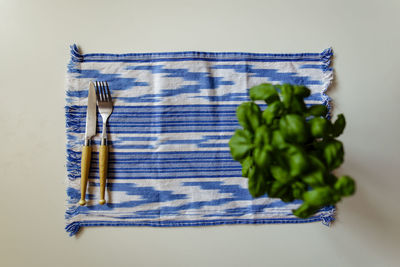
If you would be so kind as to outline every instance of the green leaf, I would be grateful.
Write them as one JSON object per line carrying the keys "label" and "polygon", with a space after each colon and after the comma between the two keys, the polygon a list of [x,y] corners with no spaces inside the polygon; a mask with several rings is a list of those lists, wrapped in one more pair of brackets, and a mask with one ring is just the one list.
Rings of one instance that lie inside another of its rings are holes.
{"label": "green leaf", "polygon": [[306,185],[304,183],[297,181],[298,182],[294,182],[291,186],[292,186],[292,190],[293,196],[295,199],[302,199],[302,197],[303,193],[306,191]]}
{"label": "green leaf", "polygon": [[289,164],[290,170],[290,176],[294,177],[303,173],[309,168],[309,164],[307,156],[304,151],[301,147],[291,145],[288,149],[287,152],[287,159]]}
{"label": "green leaf", "polygon": [[289,170],[287,170],[281,166],[277,165],[272,165],[270,168],[271,173],[274,178],[278,181],[282,183],[286,183],[291,180],[291,177],[288,171]]}
{"label": "green leaf", "polygon": [[234,160],[240,161],[244,159],[248,154],[253,147],[251,140],[252,136],[251,133],[246,130],[238,129],[237,129],[232,137],[229,142],[229,144],[230,150]]}
{"label": "green leaf", "polygon": [[254,132],[259,126],[261,123],[261,112],[259,106],[253,102],[244,102],[246,103],[242,103],[237,109],[236,112],[238,120],[241,126],[245,129],[249,130],[250,132]]}
{"label": "green leaf", "polygon": [[334,174],[330,173],[329,173],[324,177],[325,179],[325,183],[333,188],[335,183],[336,183],[338,179]]}
{"label": "green leaf", "polygon": [[271,186],[268,192],[267,192],[269,197],[275,198],[279,198],[285,195],[290,188],[288,185],[279,181],[276,181],[271,184]]}
{"label": "green leaf", "polygon": [[344,151],[343,146],[341,142],[337,140],[332,140],[324,144],[323,151],[323,157],[326,163],[329,170],[332,170],[337,168],[343,163],[344,159]]}
{"label": "green leaf", "polygon": [[274,119],[272,123],[269,127],[269,128],[275,130],[275,129],[279,129],[279,119],[275,119],[275,121]]}
{"label": "green leaf", "polygon": [[324,186],[326,187],[319,187],[312,190],[308,191],[303,194],[303,198],[306,203],[310,206],[315,206],[313,207],[319,206],[323,206],[331,204],[333,202],[334,192],[329,186]]}
{"label": "green leaf", "polygon": [[299,96],[303,98],[310,96],[311,93],[310,88],[309,90],[306,86],[300,85],[295,85],[294,87],[293,85],[294,91],[294,95]]}
{"label": "green leaf", "polygon": [[324,175],[322,171],[315,171],[302,176],[301,178],[306,184],[314,188],[317,187],[321,187],[325,185],[324,176]]}
{"label": "green leaf", "polygon": [[307,109],[305,104],[303,98],[302,98],[298,96],[294,96],[290,105],[290,107],[289,109],[291,113],[297,113],[303,116],[304,113]]}
{"label": "green leaf", "polygon": [[331,204],[332,204],[336,203],[340,201],[342,196],[340,194],[338,191],[334,191],[332,202]]}
{"label": "green leaf", "polygon": [[256,167],[254,166],[249,169],[247,177],[250,179],[254,177],[256,173]]}
{"label": "green leaf", "polygon": [[278,101],[275,101],[267,106],[267,108],[263,111],[262,116],[265,121],[267,125],[270,125],[276,117],[277,118],[280,117],[282,114],[284,110],[284,108],[282,102]]}
{"label": "green leaf", "polygon": [[340,195],[343,196],[349,196],[354,194],[356,190],[356,186],[354,181],[351,177],[347,176],[341,176],[336,182],[334,186],[335,190],[337,190]]}
{"label": "green leaf", "polygon": [[270,144],[271,138],[270,139],[271,132],[269,128],[265,125],[262,125],[256,129],[254,137],[254,143],[256,147],[262,147],[265,145],[266,145]]}
{"label": "green leaf", "polygon": [[325,137],[330,133],[332,127],[330,121],[322,117],[315,117],[309,121],[310,127],[310,131],[312,136],[316,138],[320,138]]}
{"label": "green leaf", "polygon": [[257,198],[265,194],[266,190],[266,182],[263,176],[263,173],[258,171],[256,171],[252,177],[249,177],[248,184],[249,191],[253,197]]}
{"label": "green leaf", "polygon": [[250,98],[253,100],[263,100],[267,102],[269,104],[274,102],[275,101],[279,100],[279,95],[274,86],[271,84],[264,83],[257,86],[252,87],[249,92]]}
{"label": "green leaf", "polygon": [[293,96],[294,95],[293,88],[290,84],[284,84],[281,86],[281,90],[282,102],[284,106],[284,107],[289,109],[291,105]]}
{"label": "green leaf", "polygon": [[292,191],[291,187],[287,186],[286,185],[286,190],[280,197],[283,202],[287,203],[291,202],[295,200],[295,198]]}
{"label": "green leaf", "polygon": [[287,114],[280,119],[279,126],[282,133],[285,139],[286,140],[291,142],[300,143],[305,143],[308,139],[308,133],[305,120],[303,117],[297,114]]}
{"label": "green leaf", "polygon": [[306,203],[303,203],[298,209],[294,210],[293,209],[293,214],[298,217],[300,218],[304,218],[304,219],[309,217],[313,215],[318,209],[318,207],[312,207]]}
{"label": "green leaf", "polygon": [[307,156],[310,164],[310,168],[324,172],[326,171],[326,168],[324,164],[320,159],[313,155],[309,154]]}
{"label": "green leaf", "polygon": [[267,168],[271,161],[271,156],[268,147],[256,147],[253,152],[253,159],[256,164],[261,168]]}
{"label": "green leaf", "polygon": [[254,163],[252,157],[250,155],[245,158],[245,159],[242,163],[242,176],[244,177],[248,177],[248,176],[250,169],[251,168],[252,168]]}
{"label": "green leaf", "polygon": [[334,137],[337,137],[341,135],[346,125],[346,121],[344,116],[343,114],[339,114],[336,120],[333,125],[332,133]]}
{"label": "green leaf", "polygon": [[328,112],[328,108],[324,105],[314,105],[307,109],[307,115],[311,116],[320,117],[320,116],[324,117],[326,116]]}
{"label": "green leaf", "polygon": [[287,144],[283,135],[281,131],[277,130],[274,130],[272,133],[272,139],[271,143],[273,147],[280,149],[286,148]]}

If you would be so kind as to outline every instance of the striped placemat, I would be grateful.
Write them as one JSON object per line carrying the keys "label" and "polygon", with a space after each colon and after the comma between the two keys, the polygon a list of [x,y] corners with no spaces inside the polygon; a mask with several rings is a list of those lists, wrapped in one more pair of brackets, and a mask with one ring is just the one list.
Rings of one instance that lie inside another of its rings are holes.
{"label": "striped placemat", "polygon": [[[288,83],[305,85],[312,90],[312,94],[307,100],[307,104],[329,104],[329,98],[325,93],[332,79],[332,70],[330,66],[331,48],[318,53],[278,54],[185,52],[113,54],[81,54],[75,44],[71,48],[71,60],[68,66],[66,101],[67,165],[68,177],[67,182],[66,229],[72,236],[83,226],[194,226],[228,224],[291,223],[321,221],[328,225],[333,219],[334,207],[326,207],[309,219],[300,219],[292,215],[292,210],[299,206],[300,202],[287,203],[265,196],[253,200],[247,189],[247,179],[241,176],[241,166],[231,158],[228,142],[235,129],[239,128],[235,113],[236,107],[244,101],[248,101],[248,88],[261,83]],[[107,189],[107,205],[98,205],[99,191],[98,158],[101,117],[98,117],[98,135],[95,137],[86,206],[79,206],[80,190],[80,167],[82,143],[85,127],[86,110],[89,81],[107,81],[114,100],[114,110],[109,120],[109,139],[111,143]]]}

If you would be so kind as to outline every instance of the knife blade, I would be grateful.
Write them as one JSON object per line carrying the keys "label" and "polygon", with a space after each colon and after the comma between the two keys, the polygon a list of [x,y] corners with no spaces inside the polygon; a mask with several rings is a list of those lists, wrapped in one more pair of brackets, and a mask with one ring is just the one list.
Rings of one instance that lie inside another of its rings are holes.
{"label": "knife blade", "polygon": [[96,94],[94,85],[93,81],[89,83],[88,96],[87,110],[86,117],[86,124],[85,131],[84,144],[82,148],[81,169],[81,198],[79,204],[82,206],[86,204],[86,200],[85,200],[87,185],[88,177],[90,169],[91,157],[92,148],[91,145],[91,139],[96,133],[97,116],[96,115]]}
{"label": "knife blade", "polygon": [[96,133],[96,124],[97,120],[96,111],[96,94],[94,84],[95,83],[91,82],[89,84],[88,96],[88,100],[86,118],[85,139],[85,145],[90,142],[90,140]]}

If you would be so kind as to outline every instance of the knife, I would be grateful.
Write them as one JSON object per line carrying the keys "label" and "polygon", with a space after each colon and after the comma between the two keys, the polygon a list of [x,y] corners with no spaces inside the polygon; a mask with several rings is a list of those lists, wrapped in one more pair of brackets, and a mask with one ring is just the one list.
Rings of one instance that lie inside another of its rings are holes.
{"label": "knife", "polygon": [[96,118],[97,120],[96,111],[96,94],[94,85],[93,81],[89,83],[88,96],[87,110],[86,119],[86,126],[85,133],[84,144],[82,148],[81,169],[81,198],[79,204],[82,206],[86,204],[86,200],[85,199],[88,179],[89,171],[90,173],[91,154],[92,150],[91,143],[91,139],[96,133]]}

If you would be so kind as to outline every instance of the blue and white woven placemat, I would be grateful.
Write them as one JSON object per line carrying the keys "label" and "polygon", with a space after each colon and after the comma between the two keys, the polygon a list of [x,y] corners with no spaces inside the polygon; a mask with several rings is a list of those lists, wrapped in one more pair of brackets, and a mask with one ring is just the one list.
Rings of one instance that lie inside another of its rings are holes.
{"label": "blue and white woven placemat", "polygon": [[[236,107],[244,101],[248,101],[248,88],[261,83],[287,83],[307,85],[313,92],[307,100],[308,104],[322,103],[329,106],[329,98],[325,93],[332,79],[332,70],[330,66],[331,48],[319,53],[283,54],[182,52],[160,53],[104,54],[81,54],[74,44],[71,48],[71,61],[68,67],[66,98],[67,169],[67,193],[66,230],[73,236],[82,226],[195,226],[229,224],[295,223],[321,221],[328,225],[334,218],[334,207],[327,207],[308,219],[299,219],[292,215],[292,210],[298,207],[300,202],[286,203],[266,197],[253,199],[247,189],[247,179],[241,176],[241,166],[231,158],[228,142],[234,131],[239,127],[235,113]],[[87,206],[79,207],[80,189],[80,167],[82,143],[84,132],[89,81],[108,81],[114,102],[114,111],[109,120],[109,139],[111,143],[109,158],[109,171],[106,196],[107,204],[103,206],[97,204],[99,196],[98,153],[101,117],[98,117],[98,134],[95,138],[87,199],[89,199]]]}

